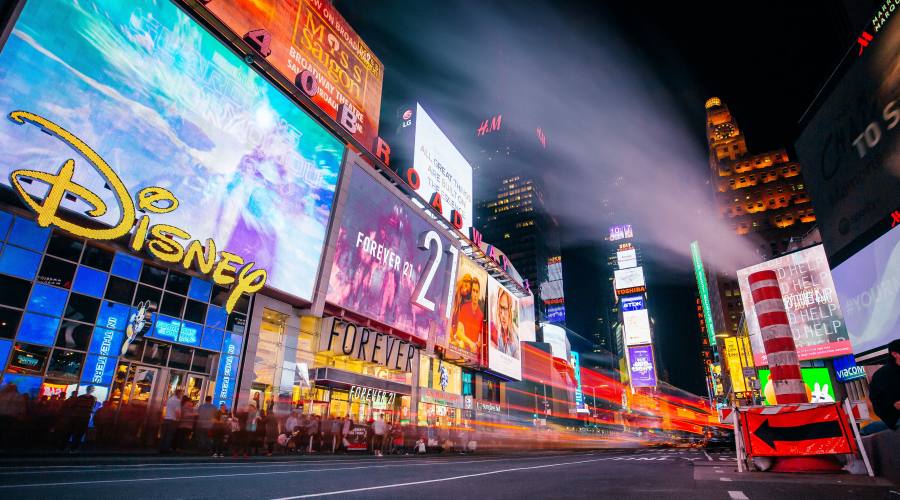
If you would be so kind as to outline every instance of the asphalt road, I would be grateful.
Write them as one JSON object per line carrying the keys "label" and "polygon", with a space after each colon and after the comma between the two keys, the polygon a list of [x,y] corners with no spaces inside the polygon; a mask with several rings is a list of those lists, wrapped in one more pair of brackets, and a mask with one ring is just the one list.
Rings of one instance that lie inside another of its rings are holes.
{"label": "asphalt road", "polygon": [[689,450],[650,450],[628,451],[606,450],[590,452],[418,457],[351,457],[277,458],[254,461],[224,459],[129,461],[104,465],[71,465],[57,461],[52,465],[10,465],[0,467],[0,498],[22,500],[33,498],[99,498],[172,500],[178,498],[243,499],[249,498],[272,499],[328,497],[410,499],[467,498],[491,499],[556,498],[674,499],[687,498],[709,500],[836,498],[900,500],[891,485],[858,477],[788,476],[736,473],[733,455]]}

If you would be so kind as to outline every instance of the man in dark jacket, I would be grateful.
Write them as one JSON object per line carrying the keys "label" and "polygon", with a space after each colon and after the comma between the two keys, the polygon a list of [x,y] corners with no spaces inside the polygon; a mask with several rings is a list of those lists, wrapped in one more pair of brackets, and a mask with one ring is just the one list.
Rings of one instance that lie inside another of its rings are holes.
{"label": "man in dark jacket", "polygon": [[886,364],[873,374],[869,387],[870,397],[876,415],[892,430],[897,430],[900,417],[900,339],[896,339],[889,343],[889,360]]}

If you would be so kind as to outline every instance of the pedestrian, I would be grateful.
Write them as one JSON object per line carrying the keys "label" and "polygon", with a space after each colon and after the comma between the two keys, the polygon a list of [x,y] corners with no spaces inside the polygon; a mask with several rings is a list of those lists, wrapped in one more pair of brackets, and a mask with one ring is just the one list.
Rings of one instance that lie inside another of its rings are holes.
{"label": "pedestrian", "polygon": [[332,454],[336,453],[336,452],[339,447],[340,443],[340,439],[342,427],[342,420],[339,416],[331,420],[330,432],[331,438],[331,450]]}
{"label": "pedestrian", "polygon": [[316,415],[311,415],[309,419],[307,425],[308,445],[307,449],[309,453],[313,453],[318,449],[316,441],[318,437],[320,429],[318,420]]}
{"label": "pedestrian", "polygon": [[219,408],[213,415],[213,419],[210,431],[210,436],[212,440],[212,457],[225,457],[225,446],[226,436],[230,431],[230,424],[228,420],[228,411],[225,405],[221,404]]}
{"label": "pedestrian", "polygon": [[183,393],[181,389],[178,389],[166,400],[161,431],[160,453],[168,453],[172,451],[175,437],[181,416],[182,406],[182,395]]}
{"label": "pedestrian", "polygon": [[218,410],[212,402],[212,396],[206,396],[204,403],[197,408],[197,418],[194,435],[194,440],[197,447],[200,452],[207,453],[210,451],[210,444],[212,428],[214,423],[216,414]]}
{"label": "pedestrian", "polygon": [[24,406],[23,401],[18,392],[17,384],[11,382],[0,391],[0,450],[9,449],[12,444],[16,429],[20,420],[24,415]]}
{"label": "pedestrian", "polygon": [[382,450],[384,439],[387,429],[387,424],[384,419],[384,415],[382,413],[377,420],[372,425],[373,441],[372,448],[373,446],[374,455],[379,456],[383,456]]}
{"label": "pedestrian", "polygon": [[175,448],[185,451],[189,448],[189,444],[191,440],[191,436],[194,430],[197,418],[197,412],[193,401],[189,396],[185,395],[182,399],[182,405],[175,442]]}
{"label": "pedestrian", "polygon": [[276,443],[277,443],[279,432],[279,423],[277,418],[273,411],[273,403],[270,403],[266,413],[264,422],[265,424],[265,440],[267,456],[271,456],[274,452]]}
{"label": "pedestrian", "polygon": [[92,385],[85,388],[85,394],[76,397],[73,402],[71,408],[67,434],[65,441],[67,443],[71,443],[71,452],[77,451],[87,432],[91,416],[97,399],[92,395],[95,389]]}
{"label": "pedestrian", "polygon": [[329,414],[320,420],[320,428],[322,437],[321,446],[321,450],[324,452],[329,452],[333,453],[333,435],[331,431],[332,429],[332,419]]}
{"label": "pedestrian", "polygon": [[[870,398],[875,413],[881,420],[887,428],[897,431],[900,420],[900,339],[895,339],[889,343],[888,348],[888,362],[873,374],[869,387]],[[867,431],[874,424],[866,427]]]}
{"label": "pedestrian", "polygon": [[404,452],[404,431],[402,427],[399,423],[394,423],[396,424],[392,426],[390,434],[391,443],[390,454],[400,454]]}
{"label": "pedestrian", "polygon": [[349,447],[350,443],[348,438],[353,426],[353,421],[349,414],[344,418],[341,434],[342,438],[342,445],[345,452],[349,451]]}
{"label": "pedestrian", "polygon": [[256,433],[258,428],[259,416],[256,405],[251,402],[246,413],[245,422],[243,430],[243,456],[246,458],[251,451],[255,454],[258,450],[258,446],[256,440]]}

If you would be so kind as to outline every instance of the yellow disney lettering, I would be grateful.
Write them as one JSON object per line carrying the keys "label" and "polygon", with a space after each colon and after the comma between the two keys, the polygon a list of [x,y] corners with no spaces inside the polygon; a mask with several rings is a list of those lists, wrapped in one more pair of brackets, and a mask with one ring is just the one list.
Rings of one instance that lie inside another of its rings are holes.
{"label": "yellow disney lettering", "polygon": [[156,257],[165,262],[175,263],[182,260],[184,253],[184,248],[181,244],[174,240],[175,237],[186,240],[190,239],[190,234],[183,230],[177,227],[165,224],[156,224],[150,228],[150,233],[155,239],[148,244],[148,250]]}
{"label": "yellow disney lettering", "polygon": [[[40,226],[47,227],[52,224],[78,236],[95,239],[110,240],[126,235],[131,229],[135,219],[135,209],[128,192],[121,180],[104,160],[82,141],[66,130],[47,119],[27,111],[14,111],[8,116],[12,121],[19,124],[29,123],[40,127],[43,131],[65,143],[86,159],[100,174],[115,194],[121,213],[118,223],[111,228],[97,229],[83,227],[65,220],[56,215],[64,195],[68,192],[82,199],[93,207],[88,213],[91,217],[99,217],[107,212],[106,204],[96,195],[83,186],[71,181],[74,170],[74,160],[70,159],[66,161],[55,175],[31,170],[16,170],[11,173],[11,181],[22,201],[38,214],[37,221]],[[49,185],[50,189],[42,204],[25,191],[19,180],[24,177],[43,182]]]}
{"label": "yellow disney lettering", "polygon": [[262,289],[265,284],[267,278],[267,274],[265,270],[259,269],[251,271],[255,263],[250,262],[241,269],[238,275],[237,284],[232,288],[225,306],[227,310],[232,310],[242,293],[252,294]]}
{"label": "yellow disney lettering", "polygon": [[[132,232],[128,245],[136,253],[145,249],[161,261],[180,264],[184,269],[190,270],[195,266],[202,274],[210,275],[216,284],[224,286],[236,283],[231,290],[225,306],[226,312],[231,313],[241,295],[254,293],[262,289],[266,283],[267,273],[264,269],[253,269],[255,263],[251,262],[245,265],[242,257],[224,250],[217,253],[217,247],[213,239],[207,239],[204,247],[199,240],[189,241],[192,237],[187,231],[169,224],[151,224],[149,215],[143,214],[136,220],[136,210],[158,214],[171,213],[179,207],[179,200],[167,189],[155,185],[141,189],[133,201],[122,181],[104,160],[82,141],[69,132],[47,119],[25,111],[14,111],[8,116],[18,124],[30,123],[63,142],[80,154],[100,174],[114,194],[121,213],[119,221],[112,227],[101,229],[86,227],[67,221],[57,215],[61,203],[67,193],[76,196],[92,207],[86,214],[92,217],[101,217],[107,213],[107,205],[100,196],[74,181],[75,159],[67,159],[55,173],[23,169],[13,171],[10,176],[11,182],[23,202],[37,213],[37,223],[43,227],[54,225],[77,236],[99,240],[115,240]],[[22,179],[35,180],[46,184],[50,187],[42,201],[27,193],[22,185]]]}
{"label": "yellow disney lettering", "polygon": [[243,259],[239,256],[225,251],[220,251],[220,259],[217,263],[212,275],[213,281],[222,286],[230,284],[234,282],[237,269],[233,264],[240,265],[244,263]]}
{"label": "yellow disney lettering", "polygon": [[210,274],[215,263],[216,249],[216,243],[211,239],[207,239],[206,243],[205,256],[204,253],[204,248],[198,240],[193,241],[186,247],[184,260],[182,265],[186,269],[191,269],[194,261],[196,261],[198,270],[204,274]]}
{"label": "yellow disney lettering", "polygon": [[[162,214],[174,211],[179,205],[178,199],[168,190],[164,188],[155,186],[144,188],[138,192],[136,199],[139,210]],[[168,202],[168,205],[160,206],[157,204],[160,202]]]}

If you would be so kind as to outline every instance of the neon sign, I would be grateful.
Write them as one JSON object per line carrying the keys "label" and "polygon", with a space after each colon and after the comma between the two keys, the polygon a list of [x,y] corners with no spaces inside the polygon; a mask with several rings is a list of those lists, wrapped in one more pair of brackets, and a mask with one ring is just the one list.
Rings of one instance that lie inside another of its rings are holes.
{"label": "neon sign", "polygon": [[502,123],[502,113],[501,115],[497,115],[483,121],[479,128],[476,131],[476,136],[483,136],[487,134],[492,132],[499,131],[501,127]]}
{"label": "neon sign", "polygon": [[[204,245],[198,240],[191,240],[191,235],[182,229],[168,224],[150,225],[149,215],[137,216],[137,211],[161,214],[170,213],[178,208],[179,200],[167,189],[155,186],[142,188],[133,200],[123,182],[104,159],[75,135],[43,117],[26,111],[13,111],[8,117],[16,124],[31,124],[75,150],[101,175],[114,194],[121,215],[115,226],[98,229],[83,226],[59,217],[58,212],[64,197],[75,196],[93,207],[86,212],[89,217],[98,218],[106,214],[109,208],[98,194],[73,181],[76,160],[70,158],[65,161],[56,173],[22,169],[11,172],[10,181],[21,200],[37,214],[37,223],[42,227],[53,225],[74,235],[95,240],[114,240],[131,233],[129,247],[136,252],[145,250],[163,262],[178,263],[185,269],[190,269],[195,265],[203,273],[211,276],[213,281],[220,286],[234,285],[224,306],[229,314],[242,293],[254,294],[266,284],[267,272],[263,269],[254,269],[255,262],[246,262],[241,256],[222,250],[217,253],[215,241],[208,238]],[[25,191],[22,182],[30,184],[36,180],[50,186],[44,200],[40,200]],[[190,243],[180,243],[179,239]]]}

